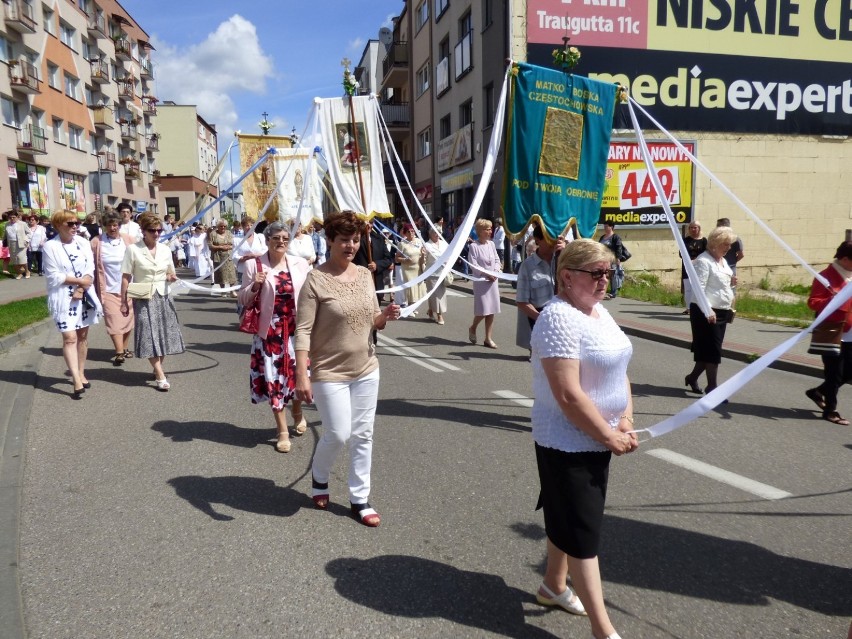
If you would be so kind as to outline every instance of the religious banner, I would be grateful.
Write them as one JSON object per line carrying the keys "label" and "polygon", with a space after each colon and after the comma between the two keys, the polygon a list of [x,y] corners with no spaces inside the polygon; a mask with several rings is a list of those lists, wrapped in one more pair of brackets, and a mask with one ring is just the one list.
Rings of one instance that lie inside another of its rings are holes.
{"label": "religious banner", "polygon": [[[270,159],[244,181],[242,185],[245,211],[250,217],[257,217],[271,196],[272,200],[264,215],[267,221],[279,220],[279,211],[278,198],[272,197],[276,190],[277,183],[275,165],[270,155]],[[237,134],[239,142],[240,174],[244,173],[266,153],[269,148],[284,149],[290,148],[292,144],[289,137],[278,136]]]}
{"label": "religious banner", "polygon": [[546,235],[552,238],[562,233],[572,221],[576,222],[580,237],[592,237],[598,222],[603,192],[617,86],[555,70],[518,62],[513,69],[503,194],[503,209],[506,232],[513,235],[521,233],[530,220],[536,218],[541,221]]}
{"label": "religious banner", "polygon": [[377,215],[384,217],[391,217],[382,169],[381,142],[378,126],[378,103],[373,95],[318,100],[320,131],[330,179],[338,206],[342,210],[351,210],[367,218]]}
{"label": "religious banner", "polygon": [[[290,222],[298,216],[300,220],[306,221],[312,218],[321,222],[323,218],[322,201],[322,189],[316,161],[311,161],[312,150],[305,148],[292,148],[290,149],[277,149],[274,157],[275,173],[278,177],[278,209],[282,220]],[[303,212],[299,216],[299,207],[303,201]]]}

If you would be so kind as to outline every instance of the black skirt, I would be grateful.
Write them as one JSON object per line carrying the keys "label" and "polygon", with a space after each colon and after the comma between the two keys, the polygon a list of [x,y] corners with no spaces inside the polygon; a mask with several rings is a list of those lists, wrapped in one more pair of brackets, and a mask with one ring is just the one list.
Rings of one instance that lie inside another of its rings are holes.
{"label": "black skirt", "polygon": [[694,361],[715,364],[721,363],[722,349],[727,324],[729,323],[732,313],[731,309],[713,309],[717,319],[715,324],[709,323],[697,304],[692,303],[690,307],[690,321],[692,332],[692,341],[691,350],[694,355]]}
{"label": "black skirt", "polygon": [[601,525],[603,518],[611,452],[584,452],[570,453],[537,445],[535,447],[541,490],[536,509],[543,508],[546,534],[549,540],[563,552],[572,557],[582,559],[592,558],[598,555]]}

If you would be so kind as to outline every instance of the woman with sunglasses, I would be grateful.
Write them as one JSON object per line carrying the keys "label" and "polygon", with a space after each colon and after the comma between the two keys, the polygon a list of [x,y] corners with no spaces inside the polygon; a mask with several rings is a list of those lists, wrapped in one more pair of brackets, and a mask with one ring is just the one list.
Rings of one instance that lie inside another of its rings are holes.
{"label": "woman with sunglasses", "polygon": [[[600,302],[605,298],[615,256],[604,244],[582,238],[566,245],[557,263],[558,294],[544,307],[537,319],[531,336],[534,403],[531,415],[541,489],[537,508],[543,508],[547,543],[546,573],[536,596],[540,605],[560,607],[573,614],[588,615],[595,639],[619,639],[605,609],[598,558],[610,460],[612,454],[620,455],[634,451],[639,445],[633,429],[633,406],[627,368],[633,350],[630,342]],[[576,592],[568,584],[569,572]]]}
{"label": "woman with sunglasses", "polygon": [[98,322],[98,316],[101,311],[101,306],[93,287],[95,264],[89,242],[77,235],[79,223],[75,213],[68,211],[61,211],[54,214],[51,221],[58,234],[52,239],[45,242],[43,249],[43,265],[47,283],[48,308],[63,338],[63,355],[73,382],[73,399],[79,400],[90,385],[84,372],[88,349],[88,327]]}
{"label": "woman with sunglasses", "polygon": [[154,372],[157,389],[166,393],[171,387],[163,369],[164,356],[183,353],[185,348],[174,304],[168,293],[168,284],[177,279],[170,249],[167,244],[158,242],[162,231],[162,222],[154,213],[145,213],[138,219],[143,236],[143,240],[127,247],[122,264],[121,303],[120,311],[124,314],[130,314],[129,299],[133,299],[134,325],[134,356],[148,358]]}
{"label": "woman with sunglasses", "polygon": [[299,437],[307,431],[307,422],[302,413],[302,403],[295,399],[295,362],[294,339],[296,324],[296,302],[311,266],[304,258],[287,254],[290,237],[289,225],[278,221],[265,226],[263,233],[266,240],[263,246],[268,248],[263,255],[253,255],[242,263],[244,269],[238,303],[245,307],[257,302],[259,306],[258,330],[253,339],[250,361],[250,396],[253,404],[270,403],[277,429],[276,451],[287,454],[291,448],[285,410],[290,400],[295,434]]}

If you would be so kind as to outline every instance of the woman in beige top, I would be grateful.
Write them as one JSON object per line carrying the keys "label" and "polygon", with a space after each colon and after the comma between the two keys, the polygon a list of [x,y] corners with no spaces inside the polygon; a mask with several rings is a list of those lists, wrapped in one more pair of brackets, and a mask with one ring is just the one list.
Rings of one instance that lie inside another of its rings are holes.
{"label": "woman in beige top", "polygon": [[[350,210],[328,216],[324,226],[330,256],[324,264],[309,273],[298,298],[295,345],[296,363],[296,399],[311,403],[316,399],[324,429],[312,462],[312,497],[317,509],[327,509],[329,501],[328,480],[333,463],[345,443],[350,442],[349,495],[352,513],[363,524],[374,527],[380,524],[380,516],[369,504],[372,439],[379,380],[379,367],[371,335],[372,330],[382,330],[388,321],[400,318],[400,307],[393,303],[381,310],[378,305],[372,273],[351,263],[359,247],[364,223]],[[312,368],[308,376],[308,357]]]}

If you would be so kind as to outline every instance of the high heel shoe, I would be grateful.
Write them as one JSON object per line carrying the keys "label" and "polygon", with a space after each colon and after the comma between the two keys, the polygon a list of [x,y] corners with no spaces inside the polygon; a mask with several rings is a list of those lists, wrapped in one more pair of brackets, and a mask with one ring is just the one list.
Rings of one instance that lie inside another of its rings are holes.
{"label": "high heel shoe", "polygon": [[692,392],[698,394],[703,394],[702,389],[698,386],[696,381],[690,379],[688,374],[684,379],[685,386],[689,387]]}
{"label": "high heel shoe", "polygon": [[312,494],[311,496],[316,508],[322,510],[327,510],[330,498],[328,483],[320,483],[312,477]]}
{"label": "high heel shoe", "polygon": [[71,396],[73,400],[78,400],[82,399],[85,389],[83,388],[79,388],[81,389],[74,389],[74,390]]}

